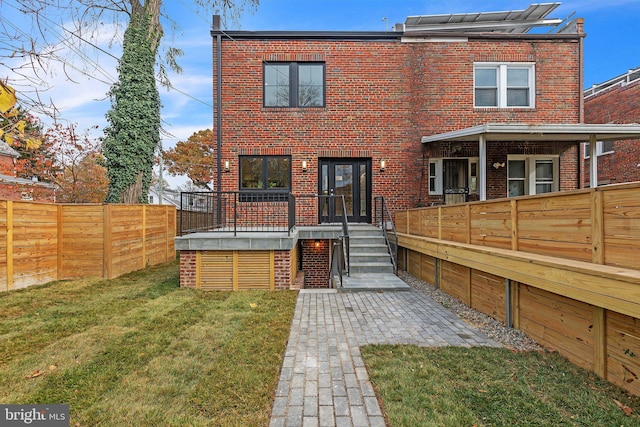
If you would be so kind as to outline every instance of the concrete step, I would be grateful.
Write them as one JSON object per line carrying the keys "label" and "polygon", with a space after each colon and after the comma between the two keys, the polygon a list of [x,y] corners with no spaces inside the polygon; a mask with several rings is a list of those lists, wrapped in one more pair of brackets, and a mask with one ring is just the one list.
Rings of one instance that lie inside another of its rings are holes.
{"label": "concrete step", "polygon": [[391,262],[390,256],[388,252],[378,253],[361,253],[357,252],[355,253],[351,252],[350,255],[351,263],[359,264],[370,263],[380,263]]}
{"label": "concrete step", "polygon": [[378,291],[376,292],[405,291],[410,291],[411,287],[394,274],[382,273],[353,273],[349,276],[343,276],[343,287],[339,287],[339,279],[336,279],[337,287],[339,292]]}
{"label": "concrete step", "polygon": [[369,273],[383,273],[394,274],[393,266],[389,259],[387,262],[369,262],[359,263],[352,260],[350,263],[350,274]]}
{"label": "concrete step", "polygon": [[349,243],[350,247],[357,246],[375,246],[386,245],[385,241],[383,236],[358,236],[356,237],[350,236]]}
{"label": "concrete step", "polygon": [[350,253],[382,253],[388,254],[388,249],[387,245],[383,244],[376,244],[372,245],[364,244],[350,244]]}

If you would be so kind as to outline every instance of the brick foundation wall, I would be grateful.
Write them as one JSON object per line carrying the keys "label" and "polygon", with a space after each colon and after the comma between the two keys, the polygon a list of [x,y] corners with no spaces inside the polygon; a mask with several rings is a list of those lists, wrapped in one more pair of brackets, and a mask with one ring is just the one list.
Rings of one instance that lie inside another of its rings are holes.
{"label": "brick foundation wall", "polygon": [[330,255],[329,252],[330,240],[319,240],[319,247],[315,247],[315,240],[301,240],[302,252],[302,268],[305,275],[304,288],[329,288]]}
{"label": "brick foundation wall", "polygon": [[275,290],[289,289],[293,283],[292,272],[291,263],[293,259],[291,255],[291,251],[274,251],[274,286]]}
{"label": "brick foundation wall", "polygon": [[[623,124],[640,123],[640,79],[625,86],[615,86],[605,91],[585,99],[584,114],[586,123],[612,123]],[[624,141],[615,141],[613,145],[613,153],[603,155],[598,157],[598,181],[602,184],[609,184],[640,181],[640,140],[626,140]],[[590,159],[584,159],[583,182],[585,187],[589,185],[589,177]]]}
{"label": "brick foundation wall", "polygon": [[180,251],[180,286],[196,289],[196,251]]}

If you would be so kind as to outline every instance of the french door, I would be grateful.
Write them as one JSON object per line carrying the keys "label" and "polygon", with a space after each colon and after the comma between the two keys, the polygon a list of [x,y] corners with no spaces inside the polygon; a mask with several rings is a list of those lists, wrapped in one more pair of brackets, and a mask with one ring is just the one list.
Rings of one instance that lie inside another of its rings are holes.
{"label": "french door", "polygon": [[[319,202],[319,218],[321,223],[341,222],[343,215],[342,198],[338,196],[344,196],[347,218],[348,222],[361,223],[371,223],[371,189],[372,185],[371,174],[371,159],[348,159],[319,159],[319,192],[321,196]],[[327,197],[332,195],[339,197]]]}

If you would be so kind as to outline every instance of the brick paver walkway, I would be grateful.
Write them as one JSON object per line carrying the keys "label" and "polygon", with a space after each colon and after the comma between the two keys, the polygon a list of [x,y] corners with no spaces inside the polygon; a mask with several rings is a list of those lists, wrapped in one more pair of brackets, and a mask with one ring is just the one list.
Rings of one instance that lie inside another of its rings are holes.
{"label": "brick paver walkway", "polygon": [[500,346],[427,296],[417,291],[380,293],[374,292],[338,293],[333,290],[302,290],[299,294],[272,412],[270,427],[304,426],[333,427],[386,426],[360,353],[360,346],[370,344],[409,344],[421,346]]}

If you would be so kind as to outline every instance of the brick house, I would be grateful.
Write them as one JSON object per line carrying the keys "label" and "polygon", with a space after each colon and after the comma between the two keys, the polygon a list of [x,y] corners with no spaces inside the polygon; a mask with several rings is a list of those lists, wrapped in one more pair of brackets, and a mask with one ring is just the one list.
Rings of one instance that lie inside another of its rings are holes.
{"label": "brick house", "polygon": [[31,180],[17,177],[15,170],[15,159],[19,158],[19,153],[12,148],[4,141],[0,141],[0,199],[5,200],[29,200],[45,202],[55,202],[55,189],[53,185],[35,180]]}
{"label": "brick house", "polygon": [[[580,144],[590,140],[623,139],[640,134],[640,126],[583,125],[582,89],[583,25],[581,18],[566,24],[548,16],[560,3],[534,4],[522,11],[420,16],[412,16],[389,32],[227,31],[221,28],[219,17],[214,17],[213,39],[214,120],[217,140],[218,168],[212,172],[217,191],[239,192],[239,200],[254,194],[277,203],[282,191],[295,197],[296,226],[320,226],[341,217],[343,208],[349,223],[374,223],[375,199],[383,196],[390,211],[467,200],[483,200],[580,188],[581,157]],[[297,263],[300,270],[318,272],[305,286],[324,287],[328,284],[331,238],[306,230],[291,240],[287,262]],[[197,249],[226,247],[219,239],[209,243],[210,236],[187,237],[176,242],[192,279]],[[344,196],[345,208],[324,198],[331,195]],[[554,32],[533,33],[531,28],[555,26]],[[235,243],[228,247],[249,249],[254,242]],[[295,271],[290,264],[278,271]],[[231,270],[239,269],[234,260]],[[254,210],[266,209],[264,203]]]}
{"label": "brick house", "polygon": [[[586,123],[640,123],[640,68],[636,68],[603,83],[593,86],[584,92],[585,99],[584,114]],[[596,153],[598,160],[598,185],[640,181],[640,139],[622,140],[596,141]],[[583,149],[584,166],[583,170],[589,170],[590,164],[590,145],[586,144]],[[590,177],[584,173],[583,184],[586,188],[590,186]]]}

